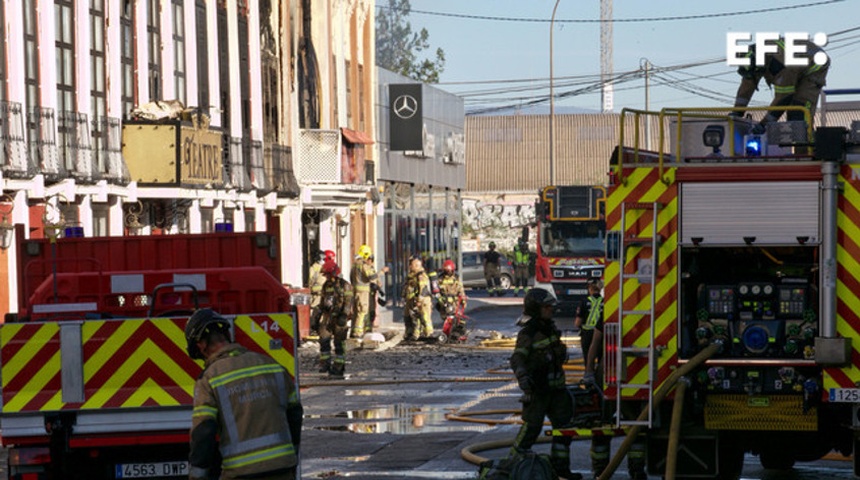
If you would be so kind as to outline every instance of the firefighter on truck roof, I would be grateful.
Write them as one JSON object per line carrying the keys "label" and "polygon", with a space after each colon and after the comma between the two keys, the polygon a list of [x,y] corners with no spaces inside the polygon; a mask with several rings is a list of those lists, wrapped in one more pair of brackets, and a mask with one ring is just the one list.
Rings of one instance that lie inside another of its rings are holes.
{"label": "firefighter on truck roof", "polygon": [[286,370],[269,357],[249,350],[242,346],[231,342],[229,321],[210,309],[199,309],[191,316],[185,327],[188,354],[194,359],[204,359],[204,369],[195,383],[191,431],[190,435],[189,480],[215,479],[220,469],[220,479],[254,478],[272,480],[295,480],[298,460],[303,411],[294,383]]}
{"label": "firefighter on truck roof", "polygon": [[[795,43],[806,46],[806,53],[798,56],[808,58],[808,64],[800,66],[786,65],[786,51],[784,39],[780,38],[776,43],[777,53],[766,53],[764,65],[756,65],[756,48],[753,44],[746,55],[750,64],[739,66],[738,73],[742,78],[738,89],[734,105],[736,107],[747,107],[762,78],[774,89],[774,96],[771,106],[776,107],[793,105],[806,107],[814,120],[816,106],[822,89],[826,84],[826,78],[830,64],[829,57],[821,66],[814,61],[816,53],[824,53],[822,49],[812,42],[804,40]],[[766,124],[779,120],[783,112],[770,110],[761,121],[753,127],[753,133],[764,133]],[[787,120],[804,120],[800,111],[788,111]],[[731,112],[732,116],[743,116],[743,110]]]}

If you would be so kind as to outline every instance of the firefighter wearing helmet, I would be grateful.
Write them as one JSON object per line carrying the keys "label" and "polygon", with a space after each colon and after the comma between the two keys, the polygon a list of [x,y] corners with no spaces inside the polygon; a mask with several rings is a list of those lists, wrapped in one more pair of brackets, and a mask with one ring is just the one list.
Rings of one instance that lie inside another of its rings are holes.
{"label": "firefighter wearing helmet", "polygon": [[456,265],[452,260],[448,259],[443,262],[441,275],[439,281],[439,295],[437,303],[437,307],[443,315],[451,308],[464,310],[466,303],[466,296],[464,287],[459,277],[456,273]]}
{"label": "firefighter wearing helmet", "polygon": [[424,269],[422,259],[415,257],[410,262],[409,270],[403,290],[404,305],[405,341],[416,341],[421,337],[433,337],[433,328],[431,316],[432,304],[432,295],[430,279]]}
{"label": "firefighter wearing helmet", "polygon": [[[746,107],[757,90],[762,77],[775,92],[770,107],[780,107],[790,105],[806,107],[814,120],[816,107],[822,89],[826,84],[826,78],[830,64],[829,58],[823,50],[813,42],[807,40],[795,41],[795,46],[805,47],[805,52],[796,55],[807,60],[806,65],[787,65],[786,60],[786,47],[784,37],[775,41],[776,53],[765,53],[763,65],[756,63],[756,50],[754,44],[743,58],[748,59],[748,65],[739,66],[738,73],[742,78],[735,99],[734,107]],[[784,112],[779,110],[770,110],[759,123],[753,126],[753,133],[764,133],[766,124],[777,121]],[[787,120],[805,120],[801,111],[788,111]],[[824,54],[825,62],[819,65],[815,60],[816,54]],[[732,116],[743,116],[744,110],[732,111]]]}
{"label": "firefighter wearing helmet", "polygon": [[319,323],[322,313],[319,307],[322,295],[322,288],[326,280],[325,276],[322,272],[322,267],[326,259],[330,259],[334,262],[336,255],[333,250],[318,251],[316,261],[310,266],[309,270],[308,283],[311,294],[311,302],[310,307],[311,311],[310,328],[312,332],[317,332],[319,327]]}
{"label": "firefighter wearing helmet", "polygon": [[[321,270],[327,279],[322,289],[321,306],[322,316],[319,328],[319,340],[320,346],[319,373],[328,373],[332,377],[343,377],[345,369],[345,343],[348,331],[348,324],[353,313],[353,306],[354,296],[353,289],[348,281],[340,277],[340,269],[334,259],[325,259]],[[334,347],[334,356],[332,356],[332,342]]]}
{"label": "firefighter wearing helmet", "polygon": [[253,352],[240,345],[231,342],[230,322],[209,308],[196,310],[186,324],[185,333],[188,353],[192,358],[204,360],[204,369],[195,382],[190,445],[188,478],[192,480],[215,478],[216,472],[221,471],[222,478],[296,478],[303,412],[295,384],[285,369],[268,356]]}
{"label": "firefighter wearing helmet", "polygon": [[494,295],[503,296],[505,292],[501,287],[500,263],[501,259],[501,254],[497,251],[495,242],[491,241],[488,246],[489,250],[483,254],[483,262],[484,274],[487,285],[489,297]]}
{"label": "firefighter wearing helmet", "polygon": [[[533,288],[525,295],[523,303],[523,315],[517,322],[521,327],[517,337],[514,351],[510,359],[510,364],[522,393],[522,425],[507,458],[503,462],[514,463],[532,447],[543,429],[544,417],[548,417],[554,430],[569,427],[573,418],[573,402],[566,386],[563,366],[568,358],[567,349],[561,338],[561,333],[552,319],[553,310],[557,302],[553,294],[543,288]],[[553,436],[550,454],[550,461],[557,475],[564,479],[581,479],[582,475],[570,471],[570,451],[571,437]]]}
{"label": "firefighter wearing helmet", "polygon": [[[378,274],[373,264],[373,254],[371,248],[367,245],[361,245],[357,252],[356,259],[350,274],[350,280],[355,292],[355,310],[351,338],[362,338],[366,331],[370,331],[372,327],[369,316],[372,298],[372,289],[379,290],[379,283]],[[382,273],[387,273],[388,267],[382,268]]]}

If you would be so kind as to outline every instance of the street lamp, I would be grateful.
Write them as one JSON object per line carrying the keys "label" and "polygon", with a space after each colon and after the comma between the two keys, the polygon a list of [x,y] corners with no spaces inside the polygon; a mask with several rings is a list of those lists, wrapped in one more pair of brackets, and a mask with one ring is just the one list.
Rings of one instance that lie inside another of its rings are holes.
{"label": "street lamp", "polygon": [[550,60],[549,65],[549,80],[550,114],[549,143],[549,167],[550,185],[556,185],[555,174],[554,130],[555,123],[554,102],[554,84],[553,61],[553,38],[554,24],[557,8],[561,0],[556,0],[553,10],[550,24],[549,53]]}

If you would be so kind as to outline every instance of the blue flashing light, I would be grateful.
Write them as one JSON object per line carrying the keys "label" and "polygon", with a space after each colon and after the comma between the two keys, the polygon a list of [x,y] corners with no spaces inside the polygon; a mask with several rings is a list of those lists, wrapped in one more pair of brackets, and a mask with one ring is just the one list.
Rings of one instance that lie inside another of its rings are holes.
{"label": "blue flashing light", "polygon": [[755,135],[751,135],[746,138],[745,146],[746,156],[760,156],[762,153],[762,140],[761,136]]}

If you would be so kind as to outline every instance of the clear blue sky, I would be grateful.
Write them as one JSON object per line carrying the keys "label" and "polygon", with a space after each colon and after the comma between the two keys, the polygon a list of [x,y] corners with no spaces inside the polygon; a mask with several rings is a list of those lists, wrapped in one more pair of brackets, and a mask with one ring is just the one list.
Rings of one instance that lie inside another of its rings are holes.
{"label": "clear blue sky", "polygon": [[[650,82],[650,108],[724,105],[732,103],[740,77],[725,62],[727,32],[822,32],[830,34],[858,28],[838,35],[830,35],[827,50],[832,60],[827,88],[860,88],[860,0],[776,0],[769,2],[726,0],[715,2],[680,0],[615,0],[613,6],[614,76],[629,72],[634,79],[615,85],[614,112],[624,107],[641,108],[645,106],[645,81],[634,73],[646,57],[655,67],[678,66],[719,59],[718,63],[655,73]],[[556,0],[410,0],[412,11],[408,18],[414,30],[428,29],[432,49],[443,48],[448,59],[439,83],[442,89],[465,96],[467,110],[498,105],[516,105],[548,97],[549,73],[550,20]],[[575,94],[571,92],[596,84],[600,72],[600,0],[559,0],[553,35],[553,73],[555,94],[571,94],[555,101],[555,108],[571,107],[600,110],[600,92]],[[763,83],[753,104],[768,104],[773,94]],[[705,17],[694,19],[633,21],[629,20],[689,16]],[[777,10],[739,15],[732,14],[777,8]],[[377,0],[377,8],[387,6],[387,0]]]}

